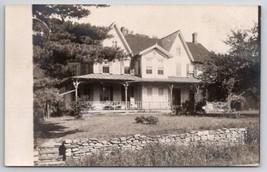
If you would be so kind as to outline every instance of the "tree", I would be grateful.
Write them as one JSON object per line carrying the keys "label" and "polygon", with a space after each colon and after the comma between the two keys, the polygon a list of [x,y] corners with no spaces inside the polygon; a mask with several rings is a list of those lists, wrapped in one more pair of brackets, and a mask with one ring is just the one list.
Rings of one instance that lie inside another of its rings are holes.
{"label": "tree", "polygon": [[203,70],[203,74],[199,77],[202,79],[204,88],[209,90],[210,93],[214,95],[210,97],[213,100],[226,100],[229,95],[249,95],[253,97],[256,102],[259,102],[260,98],[260,47],[258,31],[258,27],[256,24],[254,27],[248,30],[242,30],[232,31],[225,43],[230,46],[229,52],[225,54],[219,54],[211,53],[204,63],[202,70]]}
{"label": "tree", "polygon": [[36,117],[44,116],[47,111],[47,105],[54,112],[58,110],[58,106],[62,100],[62,98],[59,94],[59,89],[58,85],[61,83],[62,79],[73,75],[73,71],[69,62],[73,61],[83,63],[89,63],[100,62],[104,59],[111,60],[115,58],[120,58],[124,56],[124,54],[119,48],[105,47],[101,46],[101,41],[108,37],[109,28],[105,27],[100,27],[94,26],[88,23],[84,24],[73,22],[73,19],[79,19],[90,14],[90,11],[83,5],[33,5],[33,28],[34,32],[33,37],[33,44],[34,84],[34,111]]}

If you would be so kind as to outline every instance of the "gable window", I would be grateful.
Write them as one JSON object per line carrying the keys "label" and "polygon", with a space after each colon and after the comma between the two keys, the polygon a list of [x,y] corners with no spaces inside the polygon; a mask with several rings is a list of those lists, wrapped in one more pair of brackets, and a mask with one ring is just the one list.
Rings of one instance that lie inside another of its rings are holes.
{"label": "gable window", "polygon": [[147,66],[146,69],[146,74],[152,74],[152,66]]}
{"label": "gable window", "polygon": [[158,67],[158,75],[163,75],[164,74],[164,70],[163,67]]}
{"label": "gable window", "polygon": [[112,41],[112,47],[117,47],[117,41]]}
{"label": "gable window", "polygon": [[181,49],[178,45],[178,47],[176,47],[176,54],[177,56],[181,56]]}
{"label": "gable window", "polygon": [[163,88],[159,88],[158,90],[158,94],[159,96],[163,96],[164,90]]}
{"label": "gable window", "polygon": [[147,94],[148,96],[152,96],[152,87],[147,87]]}

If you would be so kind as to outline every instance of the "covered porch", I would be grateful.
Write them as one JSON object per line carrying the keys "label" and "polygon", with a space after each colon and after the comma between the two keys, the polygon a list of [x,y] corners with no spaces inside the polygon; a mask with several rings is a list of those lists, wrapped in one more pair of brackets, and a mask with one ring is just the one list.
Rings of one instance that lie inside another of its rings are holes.
{"label": "covered porch", "polygon": [[71,78],[69,88],[74,88],[70,94],[64,94],[65,102],[71,103],[75,101],[82,101],[88,106],[87,111],[99,111],[110,110],[114,111],[137,110],[171,110],[172,107],[179,106],[185,101],[190,99],[191,94],[190,90],[190,86],[199,81],[193,78],[179,78],[157,79],[139,78],[141,77],[130,75],[99,74],[90,74]]}

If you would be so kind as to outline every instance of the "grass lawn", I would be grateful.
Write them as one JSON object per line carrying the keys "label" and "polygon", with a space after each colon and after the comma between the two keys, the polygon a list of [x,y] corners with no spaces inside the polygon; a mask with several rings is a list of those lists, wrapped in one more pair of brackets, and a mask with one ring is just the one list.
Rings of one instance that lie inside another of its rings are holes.
{"label": "grass lawn", "polygon": [[171,116],[168,114],[153,114],[151,115],[159,118],[159,123],[156,125],[151,125],[145,124],[135,123],[135,118],[142,115],[146,116],[150,116],[151,114],[105,114],[103,115],[85,116],[84,119],[77,120],[72,117],[62,117],[46,119],[42,124],[36,126],[35,133],[35,144],[39,144],[43,142],[48,139],[55,139],[58,141],[65,139],[76,139],[93,137],[102,140],[111,138],[116,137],[128,136],[136,133],[147,135],[170,134],[175,134],[182,133],[194,130],[206,130],[213,129],[224,128],[247,127],[251,125],[259,125],[259,118],[255,117],[240,118],[236,119],[235,118],[215,117],[204,117],[182,116]]}

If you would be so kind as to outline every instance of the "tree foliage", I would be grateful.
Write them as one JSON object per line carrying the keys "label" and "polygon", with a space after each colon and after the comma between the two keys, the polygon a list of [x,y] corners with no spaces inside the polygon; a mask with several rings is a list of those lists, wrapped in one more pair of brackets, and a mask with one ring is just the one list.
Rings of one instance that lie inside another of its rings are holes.
{"label": "tree foliage", "polygon": [[103,47],[101,43],[104,39],[110,37],[108,34],[109,28],[105,27],[100,27],[94,26],[89,23],[78,23],[73,21],[73,19],[79,19],[87,16],[91,13],[85,5],[33,5],[32,9],[33,17],[33,43],[34,83],[34,104],[36,112],[38,111],[37,117],[41,111],[43,115],[48,102],[52,111],[56,110],[58,103],[63,100],[59,95],[58,85],[62,80],[62,79],[73,75],[73,71],[69,62],[89,63],[100,62],[105,59],[111,60],[115,58],[121,58],[124,54],[119,48]]}
{"label": "tree foliage", "polygon": [[213,99],[226,99],[230,95],[243,95],[248,94],[253,97],[255,101],[259,102],[260,92],[260,47],[258,31],[258,27],[256,24],[254,27],[248,30],[242,30],[232,31],[225,43],[230,46],[230,51],[226,54],[219,54],[211,53],[209,57],[206,60],[203,66],[203,73],[200,77],[204,82],[204,87],[209,89],[214,93]]}

